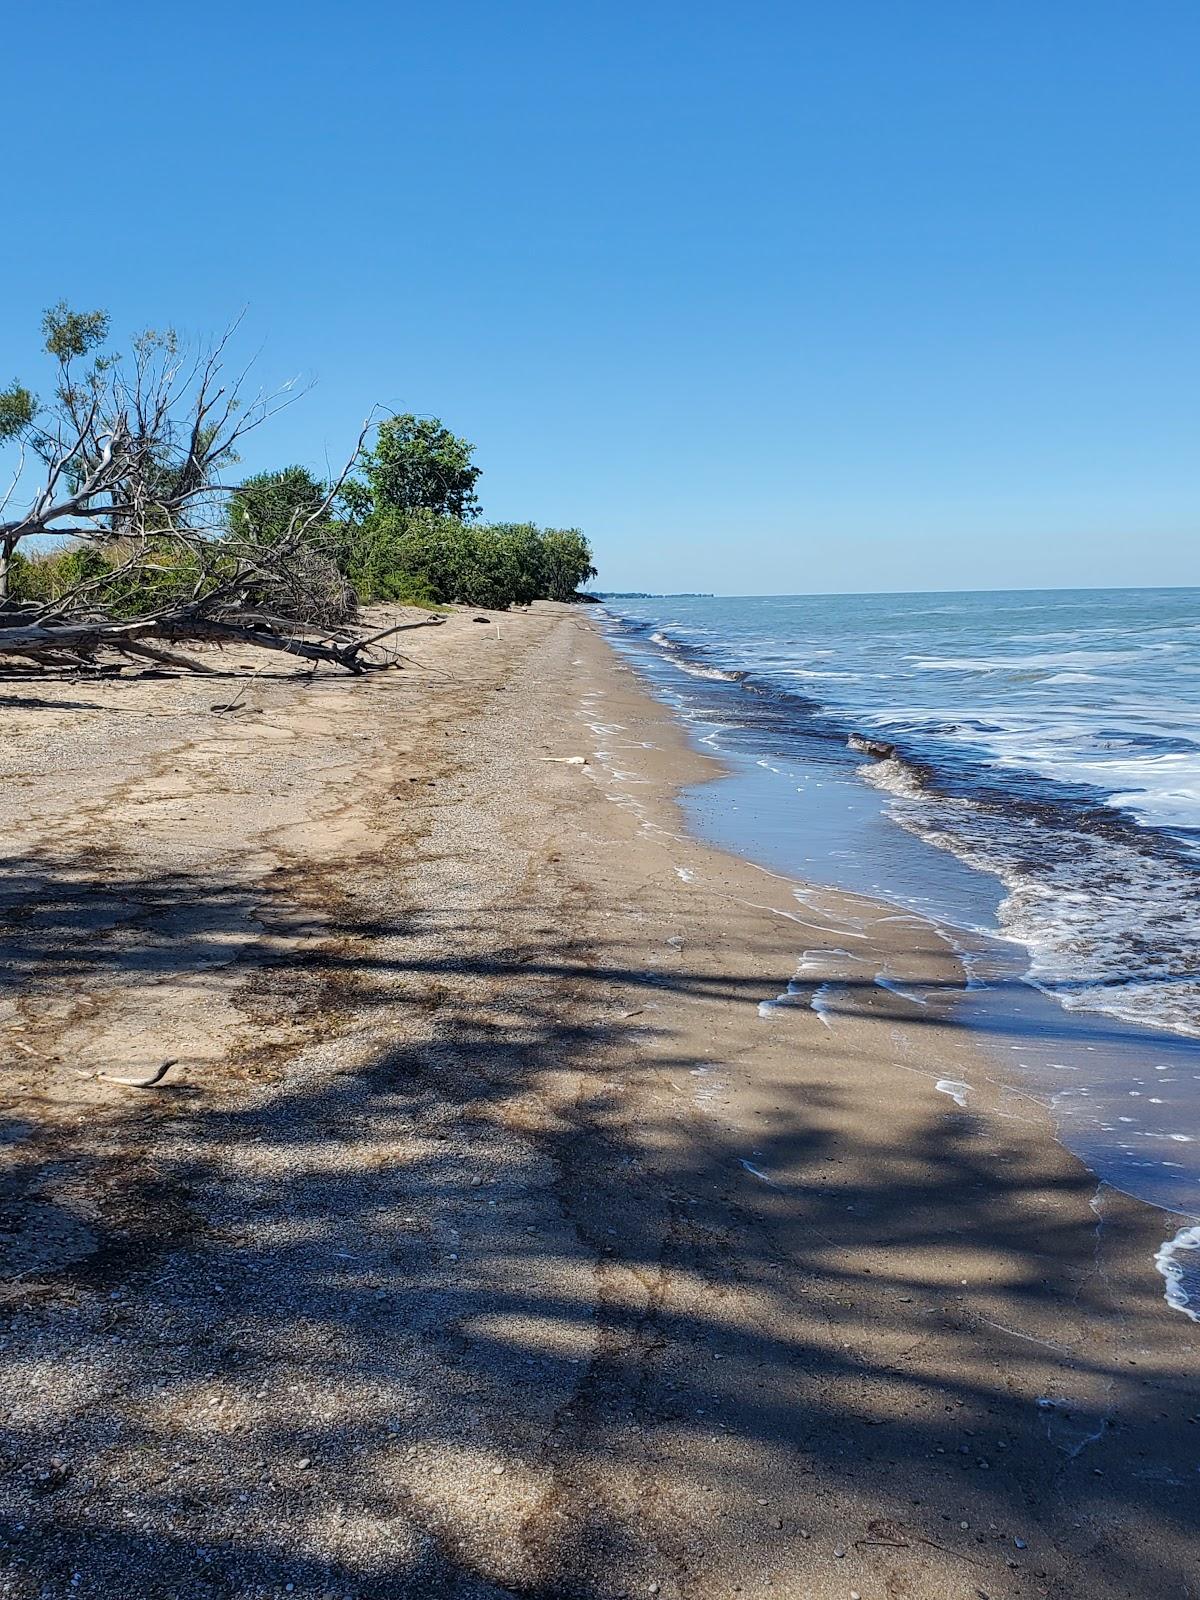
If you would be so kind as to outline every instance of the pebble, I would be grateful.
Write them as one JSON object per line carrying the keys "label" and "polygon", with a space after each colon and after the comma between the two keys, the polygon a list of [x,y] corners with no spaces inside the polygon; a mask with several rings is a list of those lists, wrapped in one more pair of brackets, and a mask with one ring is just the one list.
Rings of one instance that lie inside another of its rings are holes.
{"label": "pebble", "polygon": [[1021,1538],[1014,1538],[1014,1544],[1017,1549],[1023,1550],[1027,1548],[1027,1544],[1025,1540]]}
{"label": "pebble", "polygon": [[492,1468],[493,1475],[498,1476],[505,1474],[506,1468],[502,1465],[498,1465]]}
{"label": "pebble", "polygon": [[300,1458],[297,1462],[297,1467],[301,1470],[307,1470],[311,1465],[311,1458],[304,1457],[306,1458]]}
{"label": "pebble", "polygon": [[845,1557],[847,1553],[846,1547],[839,1545],[834,1548],[833,1553],[834,1557],[840,1559]]}
{"label": "pebble", "polygon": [[648,1587],[648,1591],[651,1595],[660,1593],[660,1584],[656,1581],[652,1581]]}

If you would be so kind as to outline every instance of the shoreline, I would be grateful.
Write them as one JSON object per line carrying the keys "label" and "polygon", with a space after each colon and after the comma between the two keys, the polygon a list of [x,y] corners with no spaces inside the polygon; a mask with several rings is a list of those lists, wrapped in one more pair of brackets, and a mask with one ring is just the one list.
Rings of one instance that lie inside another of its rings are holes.
{"label": "shoreline", "polygon": [[[870,993],[872,983],[928,1013],[920,1020],[912,1010],[895,1018],[902,1025],[937,1017],[950,1029],[958,1025],[958,1014],[978,1000],[975,991],[987,982],[973,977],[977,962],[994,962],[999,936],[951,923],[883,895],[873,896],[802,879],[690,830],[682,802],[684,793],[721,782],[735,772],[726,755],[698,749],[690,730],[633,667],[633,675],[641,690],[662,710],[664,751],[678,770],[658,779],[668,787],[672,829],[655,819],[646,820],[651,830],[671,832],[682,845],[730,857],[771,884],[776,902],[769,908],[773,916],[805,926],[803,918],[785,905],[788,898],[822,917],[821,923],[807,923],[811,931],[856,940],[865,926],[873,928],[880,958],[873,980],[855,972],[847,986]],[[1198,1210],[1156,1202],[1104,1176],[1065,1140],[1051,1100],[1003,1074],[1005,1041],[995,1022],[1027,1000],[1072,1024],[1078,1016],[1021,974],[1016,1001],[1010,988],[991,998],[987,1016],[969,1022],[977,1078],[989,1085],[982,1103],[974,1086],[939,1076],[936,1068],[920,1069],[939,1093],[947,1094],[966,1110],[958,1089],[972,1090],[971,1110],[990,1117],[1008,1100],[1022,1100],[1032,1121],[1042,1120],[1045,1133],[1069,1160],[1080,1163],[1098,1185],[1163,1220],[1168,1235],[1161,1247],[1171,1245],[1170,1217],[1189,1224],[1200,1220]],[[822,965],[808,959],[818,953],[806,950],[783,992],[758,1004],[761,1016],[808,1008],[827,1027],[838,1008],[828,992],[844,987],[836,961]],[[922,931],[917,951],[879,931],[887,924]],[[947,981],[942,962],[927,964],[931,941],[945,945],[959,981]],[[902,964],[906,956],[916,958],[911,970],[896,976],[888,971],[889,959]],[[851,1000],[843,1007],[846,1021],[871,1010]],[[1190,1041],[1164,1028],[1161,1032],[1166,1046],[1182,1046]],[[1089,1014],[1102,1027],[1103,1013]],[[1150,1290],[1161,1287],[1151,1276]]]}
{"label": "shoreline", "polygon": [[[1098,728],[1101,678],[1048,671],[1060,662],[983,635],[964,659],[933,608],[914,617],[914,656],[906,653],[903,617],[867,611],[862,639],[838,610],[832,623],[799,597],[769,600],[611,610],[614,642],[643,662],[657,693],[668,693],[690,720],[729,718],[716,742],[736,760],[752,751],[777,778],[741,788],[761,809],[756,843],[781,870],[810,876],[771,810],[772,801],[795,829],[832,831],[818,859],[823,880],[872,893],[871,874],[844,870],[846,853],[889,863],[883,879],[910,904],[936,900],[937,913],[965,926],[985,925],[1029,951],[1031,980],[1070,1009],[1079,1002],[1134,1032],[1200,1035],[1191,957],[1195,839],[1188,843],[1186,760],[1177,793],[1162,789],[1176,758],[1163,753],[1164,722],[1171,724],[1169,685],[1154,680],[1137,706],[1112,683],[1114,727]],[[839,797],[854,820],[850,827],[810,806],[814,789]],[[864,770],[844,747],[876,756]],[[1176,706],[1184,748],[1189,710]],[[882,796],[872,807],[863,794],[863,779]],[[887,814],[891,839],[881,836],[875,812]],[[892,648],[881,656],[872,621]],[[921,657],[922,618],[933,630]],[[1139,778],[1149,791],[1138,808]]]}
{"label": "shoreline", "polygon": [[[1157,1274],[1179,1235],[1169,1212],[1100,1180],[1060,1142],[1053,1112],[1040,1097],[1002,1079],[995,1062],[1004,1041],[975,1024],[966,1038],[956,1032],[955,1012],[971,995],[945,979],[948,962],[965,979],[960,950],[938,923],[893,903],[811,885],[698,840],[684,831],[678,806],[681,791],[707,779],[719,780],[722,758],[697,753],[686,729],[667,707],[652,699],[656,716],[638,720],[655,725],[668,759],[662,776],[671,822],[664,824],[643,800],[651,832],[663,832],[689,852],[687,892],[697,882],[697,858],[759,890],[757,901],[740,892],[728,896],[740,907],[757,909],[771,917],[779,959],[801,942],[786,932],[791,924],[859,958],[848,967],[814,962],[815,950],[800,949],[798,966],[780,995],[758,1003],[794,1029],[790,1048],[812,1050],[814,1030],[846,1029],[846,1051],[924,1081],[925,1094],[952,1099],[942,1115],[988,1145],[1001,1165],[1013,1163],[1005,1124],[1022,1123],[1042,1171],[1030,1199],[1041,1212],[1053,1214],[1052,1194],[1076,1185],[1094,1231],[1088,1269],[1104,1282],[1109,1297],[1102,1316],[1129,1316],[1130,1325],[1115,1343],[1111,1358],[1134,1366],[1151,1352],[1146,1327],[1155,1325],[1155,1345],[1171,1381],[1190,1385],[1195,1333],[1165,1303],[1172,1286]],[[1053,1323],[1024,1323],[997,1305],[978,1324],[1006,1339],[1056,1346]],[[1099,1410],[1087,1422],[1075,1421],[1075,1436],[1060,1446],[1071,1462],[1122,1426],[1115,1411]],[[942,983],[950,993],[945,1014],[935,1020],[902,1007],[907,986],[929,989]],[[1033,1400],[1050,1418],[1083,1407],[1057,1398],[1049,1381]],[[871,978],[846,977],[863,968],[889,971],[901,1006],[890,1003]],[[787,1194],[779,1172],[740,1158],[747,1172]],[[853,990],[853,999],[831,1020],[830,987]],[[636,670],[625,665],[637,683],[636,695],[652,696]],[[959,1093],[969,1075],[973,1092],[968,1110]],[[1076,1310],[1083,1292],[1077,1281],[1070,1294]],[[1047,1419],[1047,1434],[1072,1431]],[[1120,1343],[1138,1354],[1117,1355]],[[824,988],[824,1005],[812,1006]],[[1170,1352],[1176,1335],[1182,1351]],[[874,947],[864,962],[864,943]],[[894,1084],[884,1093],[900,1095]]]}
{"label": "shoreline", "polygon": [[[875,800],[877,767],[866,769],[822,738],[819,753],[800,741],[789,751],[786,732],[772,721],[760,730],[754,720],[756,700],[741,704],[742,674],[724,673],[716,703],[693,702],[678,675],[695,673],[672,653],[652,652],[613,617],[604,630],[621,656],[634,662],[654,697],[676,712],[691,745],[722,760],[723,782],[685,786],[681,796],[687,826],[718,848],[728,849],[789,880],[820,883],[929,920],[961,954],[972,995],[956,1000],[961,1019],[1001,1043],[993,1053],[993,1075],[1051,1108],[1061,1142],[1109,1185],[1182,1219],[1200,1221],[1196,1165],[1186,1097],[1180,1106],[1170,1087],[1195,1080],[1196,1044],[1191,1034],[1124,1016],[1103,1006],[1073,1005],[1039,979],[1031,947],[995,924],[1007,889],[992,871],[964,860],[951,844],[938,848]],[[951,1003],[950,994],[909,990],[902,996],[920,1005]]]}
{"label": "shoreline", "polygon": [[[412,635],[413,670],[356,684],[264,679],[249,686],[245,716],[214,719],[212,683],[58,684],[0,713],[23,731],[2,821],[8,846],[0,1033],[19,1048],[6,1097],[8,1198],[18,1222],[4,1303],[3,1571],[20,1597],[81,1572],[71,1592],[396,1596],[801,1596],[1182,1597],[1190,1592],[1200,1411],[1193,1325],[1162,1300],[1160,1213],[1104,1187],[1055,1141],[1046,1108],[988,1082],[977,1036],[875,984],[875,973],[959,993],[960,965],[929,922],[858,896],[804,888],[686,835],[678,795],[714,769],[583,612],[549,606]],[[178,1050],[162,1090],[140,1093],[93,1076],[117,1056],[127,1077]],[[830,987],[826,1015],[783,1001],[790,983]],[[973,1085],[966,1109],[946,1086]]]}

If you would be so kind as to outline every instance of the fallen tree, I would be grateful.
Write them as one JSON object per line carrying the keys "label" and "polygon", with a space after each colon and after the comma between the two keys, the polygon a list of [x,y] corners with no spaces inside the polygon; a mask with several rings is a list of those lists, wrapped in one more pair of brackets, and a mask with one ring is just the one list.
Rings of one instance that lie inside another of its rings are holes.
{"label": "fallen tree", "polygon": [[[373,419],[363,425],[345,467],[318,501],[297,507],[284,526],[264,524],[243,496],[234,518],[228,508],[240,485],[225,481],[242,439],[298,396],[292,383],[271,394],[245,395],[245,372],[227,384],[222,371],[231,330],[204,352],[186,350],[173,333],[146,333],[134,339],[130,355],[107,352],[108,318],[101,312],[78,313],[61,304],[44,317],[45,349],[56,365],[53,397],[45,404],[19,382],[0,392],[0,442],[16,451],[16,471],[0,506],[0,658],[43,668],[87,669],[124,656],[203,672],[205,663],[170,652],[171,645],[234,644],[274,651],[359,673],[380,659],[370,651],[393,633],[442,621],[437,615],[363,635],[356,627],[356,598],[328,549],[332,507],[362,449]],[[33,471],[37,482],[20,515],[4,518]],[[39,594],[37,579],[52,568],[55,582]],[[57,541],[63,558],[46,557]]]}
{"label": "fallen tree", "polygon": [[78,669],[95,665],[100,653],[104,651],[201,672],[214,670],[206,663],[152,647],[147,640],[183,643],[234,644],[284,652],[313,662],[332,664],[356,674],[377,663],[365,652],[398,632],[441,624],[445,618],[436,614],[416,622],[401,623],[363,637],[348,633],[338,638],[307,636],[302,625],[253,613],[211,616],[187,611],[132,621],[109,620],[71,621],[5,626],[5,617],[0,613],[0,656],[24,657],[52,666]]}

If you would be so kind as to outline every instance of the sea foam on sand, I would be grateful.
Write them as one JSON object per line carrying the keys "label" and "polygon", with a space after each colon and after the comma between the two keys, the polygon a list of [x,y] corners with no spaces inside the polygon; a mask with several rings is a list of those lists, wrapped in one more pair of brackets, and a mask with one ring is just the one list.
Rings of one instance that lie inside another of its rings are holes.
{"label": "sea foam on sand", "polygon": [[1200,1322],[1200,1223],[1181,1228],[1173,1238],[1164,1242],[1155,1256],[1155,1265],[1166,1281],[1165,1297],[1169,1305],[1182,1312],[1193,1321]]}

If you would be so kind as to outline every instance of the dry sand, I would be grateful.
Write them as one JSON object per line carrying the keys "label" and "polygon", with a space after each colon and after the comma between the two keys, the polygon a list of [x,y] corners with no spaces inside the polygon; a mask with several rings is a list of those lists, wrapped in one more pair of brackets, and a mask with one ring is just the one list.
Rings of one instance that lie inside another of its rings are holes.
{"label": "dry sand", "polygon": [[[875,903],[795,887],[681,834],[675,788],[713,772],[581,612],[547,606],[408,636],[409,667],[360,682],[288,675],[0,684],[0,1034],[5,1080],[0,1159],[0,1594],[15,1596],[708,1597],[1183,1597],[1199,1593],[1200,1328],[1167,1307],[1150,1264],[1164,1219],[1101,1186],[1054,1142],[1044,1107],[989,1086],[987,1043],[955,1023],[956,959],[934,928]],[[886,967],[893,978],[945,979],[947,1002],[933,1014],[854,976]],[[837,979],[832,1008],[769,1007],[801,965],[808,986]],[[969,1111],[934,1085],[971,1081]]]}

